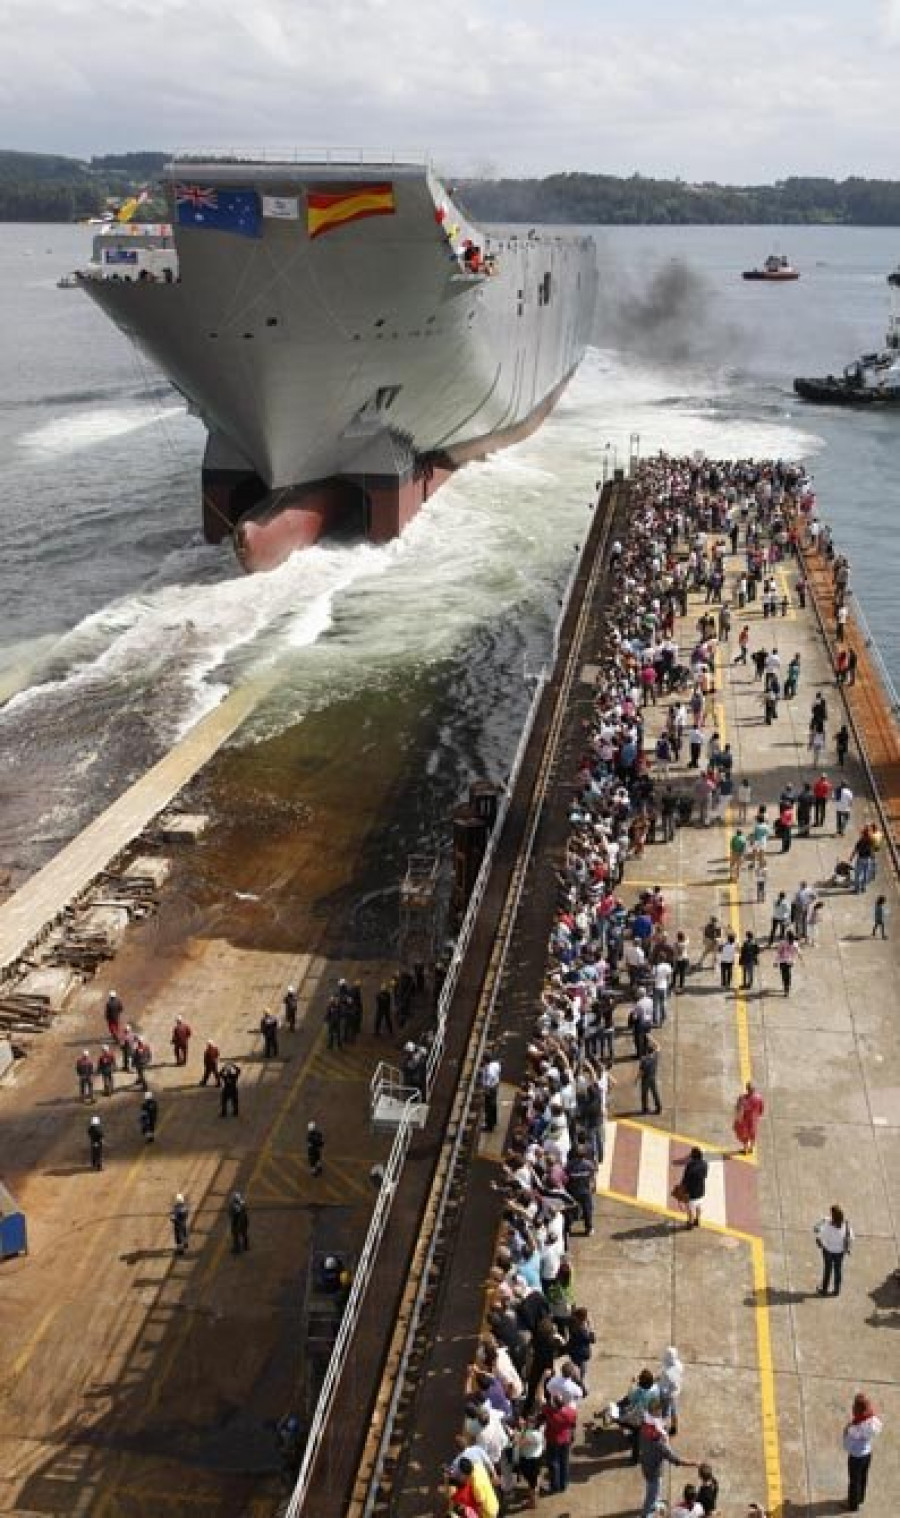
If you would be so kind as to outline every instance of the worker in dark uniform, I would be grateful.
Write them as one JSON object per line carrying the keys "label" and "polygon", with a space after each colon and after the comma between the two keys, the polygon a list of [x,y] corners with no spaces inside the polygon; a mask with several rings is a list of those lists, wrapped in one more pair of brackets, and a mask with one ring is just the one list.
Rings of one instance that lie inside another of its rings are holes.
{"label": "worker in dark uniform", "polygon": [[380,1036],[383,1026],[390,1036],[394,1030],[392,1015],[392,1000],[390,987],[384,982],[376,993],[375,1002],[375,1035]]}
{"label": "worker in dark uniform", "polygon": [[183,1195],[179,1193],[174,1197],[170,1220],[173,1226],[174,1252],[186,1255],[188,1249],[189,1211]]}
{"label": "worker in dark uniform", "polygon": [[152,1092],[146,1091],[139,1110],[139,1120],[141,1132],[146,1142],[154,1142],[158,1119],[158,1103]]}
{"label": "worker in dark uniform", "polygon": [[291,1413],[281,1418],[276,1426],[275,1434],[281,1462],[283,1479],[288,1486],[293,1486],[297,1478],[302,1458],[306,1437],[299,1419],[295,1414]]}
{"label": "worker in dark uniform", "polygon": [[354,1030],[355,1016],[352,995],[348,982],[343,978],[339,981],[337,994],[340,1010],[340,1030],[341,1044],[345,1046],[351,1045],[354,1041]]}
{"label": "worker in dark uniform", "polygon": [[136,1036],[130,1024],[126,1024],[121,1038],[122,1062],[122,1069],[124,1073],[130,1072],[133,1065],[133,1056],[136,1040]]}
{"label": "worker in dark uniform", "polygon": [[97,1059],[97,1072],[102,1079],[104,1094],[108,1097],[112,1096],[114,1089],[115,1058],[109,1046],[104,1045]]}
{"label": "worker in dark uniform", "polygon": [[265,1058],[278,1058],[278,1022],[277,1018],[270,1009],[266,1009],[260,1021],[260,1031],[263,1037],[264,1043],[263,1053]]}
{"label": "worker in dark uniform", "polygon": [[83,1050],[76,1062],[76,1073],[78,1077],[80,1098],[84,1102],[91,1102],[95,1101],[93,1080],[94,1076],[94,1065],[88,1050]]}
{"label": "worker in dark uniform", "polygon": [[327,1030],[327,1046],[329,1050],[335,1048],[342,1049],[342,1010],[340,1001],[337,996],[332,996],[328,1003],[325,1016],[325,1022]]}
{"label": "worker in dark uniform", "polygon": [[105,1006],[105,1015],[110,1037],[116,1044],[120,1044],[120,1025],[124,1010],[123,1002],[115,990],[111,989],[108,994]]}
{"label": "worker in dark uniform", "polygon": [[298,1009],[298,997],[296,989],[293,985],[289,985],[283,999],[285,1023],[290,1032],[295,1032]]}
{"label": "worker in dark uniform", "polygon": [[249,1214],[245,1198],[238,1190],[232,1194],[229,1204],[229,1216],[232,1238],[232,1252],[236,1254],[249,1250]]}
{"label": "worker in dark uniform", "polygon": [[228,1061],[221,1067],[221,1092],[220,1117],[226,1117],[230,1108],[236,1118],[239,1112],[238,1083],[241,1072],[240,1068],[233,1061]]}
{"label": "worker in dark uniform", "polygon": [[362,988],[360,983],[356,982],[350,989],[350,996],[351,1012],[350,1023],[353,1042],[361,1034],[363,1025],[364,1009]]}
{"label": "worker in dark uniform", "polygon": [[325,1258],[320,1268],[320,1284],[323,1291],[330,1294],[335,1294],[339,1291],[341,1276],[343,1269],[343,1263],[339,1256],[331,1255]]}
{"label": "worker in dark uniform", "polygon": [[135,1083],[146,1092],[147,1090],[146,1071],[150,1063],[151,1053],[149,1046],[143,1038],[137,1037],[133,1041],[131,1057],[133,1068],[137,1078]]}
{"label": "worker in dark uniform", "polygon": [[308,1161],[312,1174],[317,1177],[321,1175],[323,1170],[323,1156],[325,1144],[325,1138],[314,1119],[308,1123],[307,1136],[307,1149]]}
{"label": "worker in dark uniform", "polygon": [[103,1151],[104,1137],[102,1125],[99,1117],[95,1116],[90,1119],[87,1130],[89,1142],[91,1168],[97,1172],[103,1169]]}
{"label": "worker in dark uniform", "polygon": [[200,1081],[201,1085],[206,1086],[212,1077],[218,1087],[222,1084],[219,1069],[219,1049],[212,1040],[208,1040],[204,1048],[203,1055],[203,1075]]}

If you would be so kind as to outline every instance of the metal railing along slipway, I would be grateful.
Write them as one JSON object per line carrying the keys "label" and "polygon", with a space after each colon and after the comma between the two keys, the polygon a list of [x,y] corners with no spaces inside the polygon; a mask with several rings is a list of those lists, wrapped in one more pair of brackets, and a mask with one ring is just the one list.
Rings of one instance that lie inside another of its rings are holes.
{"label": "metal railing along slipway", "polygon": [[[900,854],[891,823],[881,797],[873,763],[870,759],[862,726],[856,719],[846,693],[841,691],[843,706],[855,739],[859,756],[871,790],[874,804],[880,820],[882,833],[888,849],[896,877],[900,878]],[[863,634],[865,646],[872,659],[890,704],[891,713],[895,720],[900,716],[900,696],[885,663],[857,596],[851,592],[855,618]],[[811,598],[814,611],[829,658],[833,664],[835,651],[825,618],[817,597],[814,592]],[[808,550],[802,547],[800,551],[804,572]]]}
{"label": "metal railing along slipway", "polygon": [[343,1315],[313,1416],[296,1485],[285,1511],[285,1518],[298,1518],[307,1493],[309,1481],[344,1368],[350,1344],[360,1316],[370,1278],[387,1223],[396,1190],[415,1127],[411,1110],[420,1104],[417,1092],[407,1102],[390,1151],[349,1297]]}
{"label": "metal railing along slipway", "polygon": [[[458,1164],[488,1040],[537,832],[541,821],[548,783],[574,679],[575,663],[581,649],[577,628],[546,739],[545,752],[551,759],[540,768],[532,797],[527,831],[520,848],[517,869],[510,883],[514,888],[503,931],[499,957],[461,1109],[455,1116],[455,1132],[444,1186],[432,1227],[403,1349],[401,1374],[397,1374],[379,1443],[376,1467],[370,1480],[363,1510],[364,1518],[371,1518],[379,1495],[379,1482],[392,1432],[412,1347],[420,1324],[425,1296],[440,1239],[449,1186]],[[514,787],[547,678],[544,667],[512,767],[507,800]],[[582,544],[562,598],[553,637],[553,669],[558,663],[560,634],[585,552]],[[594,566],[581,612],[585,615],[604,561],[612,523],[611,513],[595,553]],[[499,836],[502,817],[499,812],[491,842]]]}
{"label": "metal railing along slipway", "polygon": [[[391,1149],[350,1293],[314,1413],[297,1481],[285,1512],[285,1518],[299,1518],[308,1490],[312,1472],[381,1244],[396,1188],[416,1124],[414,1109],[420,1105],[417,1094],[407,1101]],[[450,1003],[490,875],[493,859],[549,676],[546,664],[535,678],[535,687],[484,857],[458,935],[437,1008],[437,1031],[429,1053],[425,1089],[430,1096],[444,1050]],[[552,668],[557,662],[561,631],[571,600],[589,533],[585,533],[563,592],[553,634]],[[536,810],[526,845],[526,857],[530,854],[540,809]],[[380,1065],[372,1084],[373,1100],[377,1083],[386,1079]],[[499,976],[490,1002],[492,1011]],[[483,1044],[491,1017],[484,1024]],[[518,888],[521,893],[524,871]]]}

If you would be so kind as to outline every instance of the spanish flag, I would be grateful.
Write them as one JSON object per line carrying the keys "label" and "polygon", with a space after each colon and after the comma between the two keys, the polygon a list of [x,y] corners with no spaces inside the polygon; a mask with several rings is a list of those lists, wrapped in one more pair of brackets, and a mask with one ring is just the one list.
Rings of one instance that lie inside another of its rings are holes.
{"label": "spanish flag", "polygon": [[365,185],[337,186],[309,192],[307,204],[307,228],[311,239],[353,221],[370,217],[395,214],[395,203],[392,183],[374,183]]}

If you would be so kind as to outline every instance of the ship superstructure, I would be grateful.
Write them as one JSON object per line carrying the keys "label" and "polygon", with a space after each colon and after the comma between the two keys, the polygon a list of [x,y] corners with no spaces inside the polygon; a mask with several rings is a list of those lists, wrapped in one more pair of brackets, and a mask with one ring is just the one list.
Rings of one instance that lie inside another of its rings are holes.
{"label": "ship superstructure", "polygon": [[545,417],[580,361],[591,335],[597,283],[594,240],[550,231],[489,233],[470,223],[430,165],[237,162],[176,160],[164,173],[172,223],[155,228],[109,225],[96,236],[92,261],[77,277],[93,298],[168,376],[209,430],[202,475],[204,529],[211,542],[232,534],[246,568],[268,568],[340,522],[379,542],[396,535],[454,468],[525,436]]}

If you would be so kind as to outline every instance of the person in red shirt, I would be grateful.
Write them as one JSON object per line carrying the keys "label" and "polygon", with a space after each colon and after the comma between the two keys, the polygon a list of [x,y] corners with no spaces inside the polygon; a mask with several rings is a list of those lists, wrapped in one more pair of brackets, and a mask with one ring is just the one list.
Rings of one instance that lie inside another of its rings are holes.
{"label": "person in red shirt", "polygon": [[813,826],[825,826],[826,814],[826,805],[832,794],[832,787],[824,773],[818,777],[813,786],[814,805]]}
{"label": "person in red shirt", "polygon": [[542,1414],[546,1441],[546,1461],[551,1493],[563,1493],[568,1487],[570,1454],[576,1426],[576,1410],[574,1405],[563,1403],[559,1397],[554,1397],[545,1407]]}
{"label": "person in red shirt", "polygon": [[190,1026],[181,1018],[177,1017],[172,1031],[171,1042],[174,1052],[176,1066],[182,1066],[187,1064],[189,1043],[192,1033]]}

